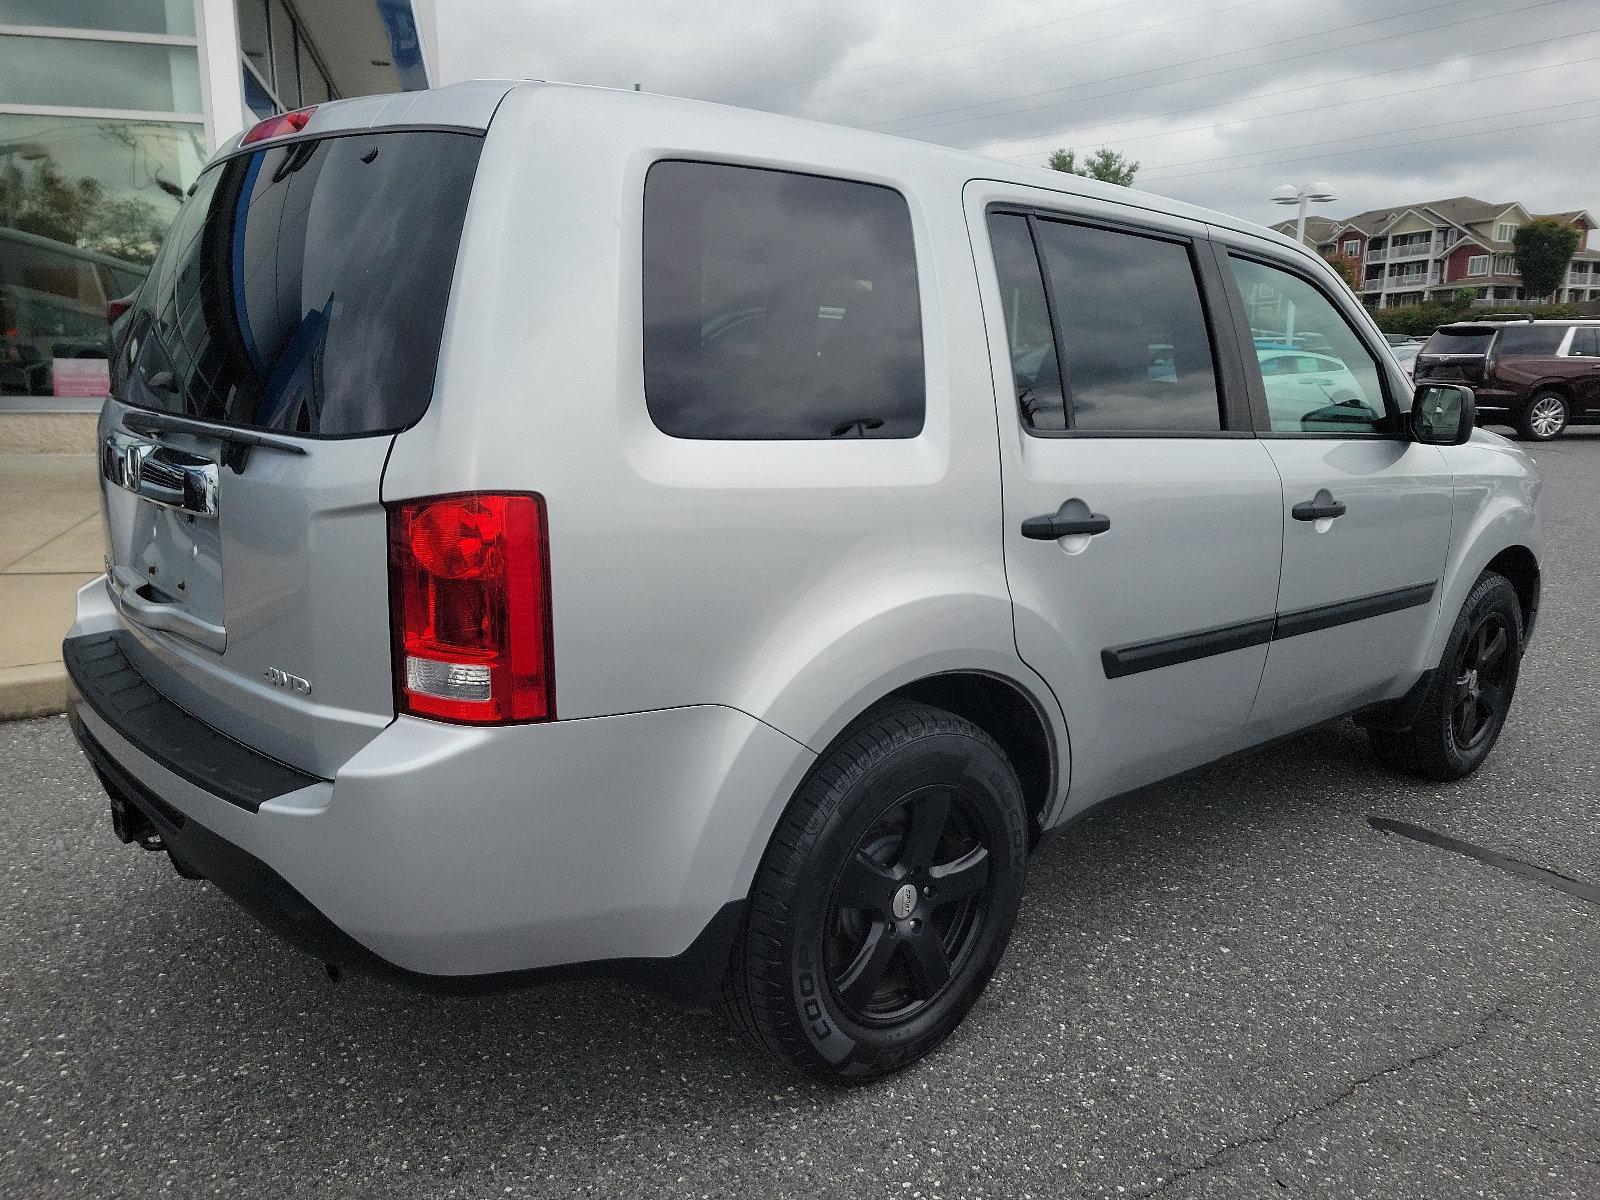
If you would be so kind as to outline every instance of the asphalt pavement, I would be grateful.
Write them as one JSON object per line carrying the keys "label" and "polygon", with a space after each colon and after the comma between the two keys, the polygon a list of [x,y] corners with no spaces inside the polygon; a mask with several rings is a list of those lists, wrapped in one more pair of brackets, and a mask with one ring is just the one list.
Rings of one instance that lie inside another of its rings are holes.
{"label": "asphalt pavement", "polygon": [[[1484,769],[1459,786],[1426,785],[1384,772],[1345,722],[1114,802],[1045,849],[1032,868],[1021,924],[997,977],[963,1028],[925,1063],[886,1083],[844,1093],[796,1081],[743,1050],[714,1020],[616,984],[575,983],[492,997],[437,1000],[355,977],[333,986],[319,965],[282,946],[213,889],[112,838],[103,798],[60,717],[0,727],[0,1197],[477,1197],[531,1196],[1210,1197],[1600,1197],[1600,622],[1600,429],[1539,448],[1551,513],[1544,612],[1507,731]],[[1505,856],[1498,864],[1371,826],[1372,816],[1405,823]]]}

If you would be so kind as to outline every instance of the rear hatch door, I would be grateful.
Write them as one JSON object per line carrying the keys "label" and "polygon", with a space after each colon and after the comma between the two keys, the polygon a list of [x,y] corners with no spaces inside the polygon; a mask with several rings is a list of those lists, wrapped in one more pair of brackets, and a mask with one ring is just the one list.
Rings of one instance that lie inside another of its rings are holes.
{"label": "rear hatch door", "polygon": [[135,665],[175,703],[240,741],[302,770],[328,778],[394,715],[382,474],[395,433],[417,422],[429,404],[460,236],[482,139],[469,131],[379,128],[267,143],[226,158],[202,174],[140,292],[113,356],[113,395],[101,420],[101,463],[110,539],[107,585],[134,640]]}
{"label": "rear hatch door", "polygon": [[1418,354],[1414,369],[1414,379],[1479,386],[1485,382],[1487,358],[1498,327],[1491,325],[1460,325],[1438,329],[1428,340]]}

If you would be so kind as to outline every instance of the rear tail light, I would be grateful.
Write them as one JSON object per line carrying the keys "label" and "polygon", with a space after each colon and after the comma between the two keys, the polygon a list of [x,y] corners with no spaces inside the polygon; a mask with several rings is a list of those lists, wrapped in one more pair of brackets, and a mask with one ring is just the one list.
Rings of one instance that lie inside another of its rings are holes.
{"label": "rear tail light", "polygon": [[490,724],[550,720],[555,717],[547,531],[544,500],[536,494],[481,494],[475,493],[399,503],[389,507],[389,544],[396,700],[400,712],[463,723]]}
{"label": "rear tail light", "polygon": [[107,324],[114,324],[116,320],[129,310],[135,298],[134,293],[127,296],[111,300],[107,303],[106,310]]}
{"label": "rear tail light", "polygon": [[305,108],[273,116],[259,122],[248,130],[241,139],[240,146],[299,132],[306,126],[315,110],[316,106],[310,106]]}

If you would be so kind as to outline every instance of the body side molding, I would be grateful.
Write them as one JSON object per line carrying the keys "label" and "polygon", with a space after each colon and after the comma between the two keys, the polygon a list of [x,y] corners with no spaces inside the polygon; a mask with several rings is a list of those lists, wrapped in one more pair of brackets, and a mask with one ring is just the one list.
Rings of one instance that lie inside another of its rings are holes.
{"label": "body side molding", "polygon": [[1335,603],[1169,637],[1104,649],[1100,655],[1107,679],[1113,679],[1280,640],[1427,604],[1435,594],[1437,582],[1427,582]]}

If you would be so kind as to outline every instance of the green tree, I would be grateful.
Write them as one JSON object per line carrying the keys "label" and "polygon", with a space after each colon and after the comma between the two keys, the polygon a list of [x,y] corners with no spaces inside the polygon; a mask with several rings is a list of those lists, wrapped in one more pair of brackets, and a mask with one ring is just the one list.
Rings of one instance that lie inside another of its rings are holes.
{"label": "green tree", "polygon": [[1526,297],[1530,300],[1551,296],[1559,287],[1570,263],[1582,240],[1580,232],[1571,226],[1550,218],[1539,218],[1517,228],[1513,240],[1516,265],[1523,282]]}
{"label": "green tree", "polygon": [[1354,266],[1350,260],[1341,254],[1324,255],[1325,260],[1331,268],[1341,279],[1352,292],[1359,294],[1361,282]]}
{"label": "green tree", "polygon": [[1062,148],[1052,152],[1047,163],[1050,169],[1123,186],[1132,186],[1140,164],[1136,161],[1129,161],[1119,152],[1106,147],[1102,147],[1079,163],[1074,150]]}
{"label": "green tree", "polygon": [[150,201],[134,196],[110,196],[99,181],[88,176],[74,181],[63,175],[52,159],[44,158],[30,174],[0,168],[0,224],[72,245],[94,250],[134,263],[147,264],[153,261],[169,222]]}

